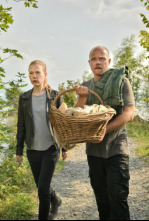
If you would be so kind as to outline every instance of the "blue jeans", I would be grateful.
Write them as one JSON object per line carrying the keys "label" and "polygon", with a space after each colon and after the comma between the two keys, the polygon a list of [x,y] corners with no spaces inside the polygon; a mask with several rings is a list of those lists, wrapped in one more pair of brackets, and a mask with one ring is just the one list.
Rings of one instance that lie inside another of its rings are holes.
{"label": "blue jeans", "polygon": [[125,155],[119,155],[106,159],[92,156],[88,156],[89,171],[90,177],[91,185],[94,191],[98,208],[99,214],[101,220],[130,220],[130,216],[128,203],[129,187],[129,181],[130,177],[129,172],[129,157]]}

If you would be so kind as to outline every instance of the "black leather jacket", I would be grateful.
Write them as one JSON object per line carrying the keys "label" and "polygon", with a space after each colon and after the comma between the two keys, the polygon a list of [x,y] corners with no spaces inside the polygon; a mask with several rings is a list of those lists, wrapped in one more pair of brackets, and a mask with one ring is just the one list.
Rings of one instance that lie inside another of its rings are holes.
{"label": "black leather jacket", "polygon": [[[34,125],[33,121],[32,104],[32,93],[33,89],[32,89],[20,95],[19,102],[18,115],[17,134],[17,142],[16,155],[23,155],[24,143],[24,141],[27,145],[27,149],[31,149],[32,142],[34,137]],[[46,89],[47,99],[47,104],[46,113],[48,128],[49,126],[49,114],[52,102],[58,94],[58,92],[54,90],[50,91],[51,90]],[[61,97],[57,102],[56,107],[59,108],[62,102],[62,101]]]}

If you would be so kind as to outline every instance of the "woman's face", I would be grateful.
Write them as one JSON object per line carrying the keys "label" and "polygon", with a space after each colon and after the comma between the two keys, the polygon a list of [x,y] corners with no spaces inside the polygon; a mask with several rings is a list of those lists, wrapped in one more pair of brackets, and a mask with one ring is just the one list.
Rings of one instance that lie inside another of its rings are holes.
{"label": "woman's face", "polygon": [[43,86],[44,84],[45,79],[47,75],[47,73],[44,73],[43,67],[41,65],[37,64],[33,65],[31,65],[29,69],[29,76],[30,80],[34,87],[36,87]]}

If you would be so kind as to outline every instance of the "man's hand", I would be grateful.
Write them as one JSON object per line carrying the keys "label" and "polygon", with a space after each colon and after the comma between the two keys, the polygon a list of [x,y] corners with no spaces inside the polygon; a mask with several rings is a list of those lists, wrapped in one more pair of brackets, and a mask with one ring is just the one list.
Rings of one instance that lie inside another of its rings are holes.
{"label": "man's hand", "polygon": [[22,164],[23,160],[23,156],[16,156],[17,161],[19,164],[20,166]]}
{"label": "man's hand", "polygon": [[66,159],[68,156],[68,152],[64,152],[63,150],[62,155],[62,159],[65,160],[66,160]]}
{"label": "man's hand", "polygon": [[83,97],[87,98],[88,96],[88,88],[83,86],[76,86],[76,93],[80,96],[78,97]]}
{"label": "man's hand", "polygon": [[79,95],[77,102],[74,106],[75,107],[79,107],[84,108],[84,105],[86,105],[88,96],[88,88],[86,87],[80,86],[76,86],[76,94]]}

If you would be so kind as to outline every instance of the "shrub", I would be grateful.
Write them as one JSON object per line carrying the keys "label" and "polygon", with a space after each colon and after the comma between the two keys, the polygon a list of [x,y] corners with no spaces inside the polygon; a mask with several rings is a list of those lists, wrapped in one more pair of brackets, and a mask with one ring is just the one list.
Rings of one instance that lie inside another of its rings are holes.
{"label": "shrub", "polygon": [[0,167],[0,219],[3,220],[14,220],[27,219],[34,214],[34,211],[37,206],[38,200],[36,199],[36,204],[33,198],[36,198],[37,192],[36,191],[36,186],[35,186],[32,174],[26,156],[24,156],[24,162],[20,167],[16,161],[16,157],[14,154],[11,158],[7,158],[5,159]]}

